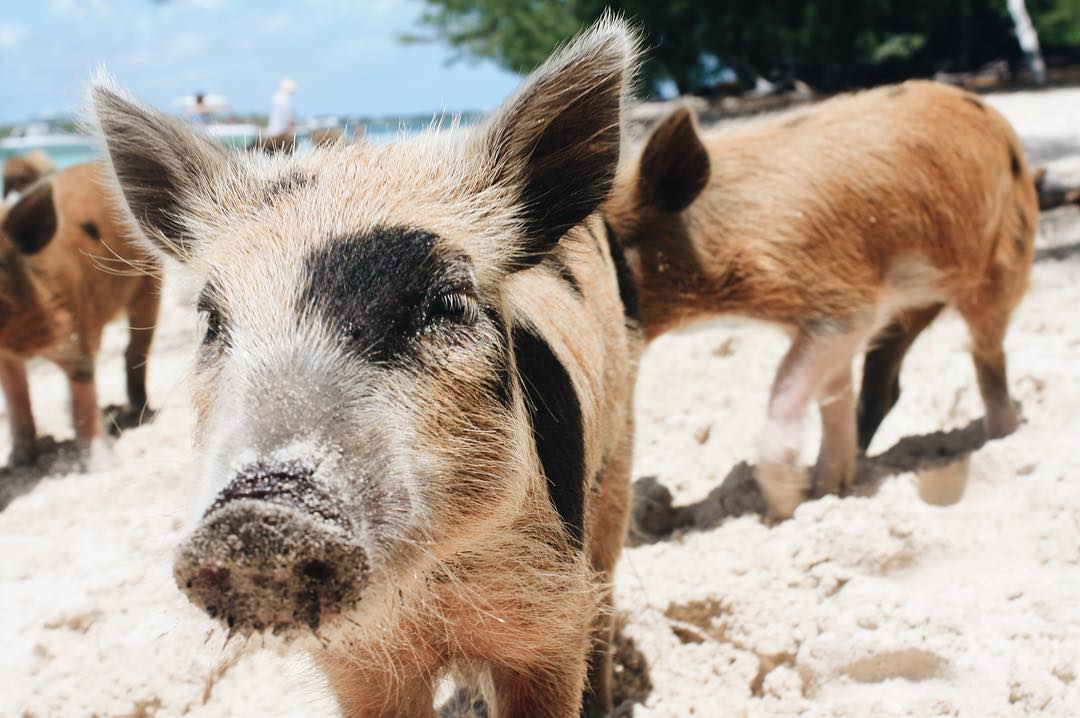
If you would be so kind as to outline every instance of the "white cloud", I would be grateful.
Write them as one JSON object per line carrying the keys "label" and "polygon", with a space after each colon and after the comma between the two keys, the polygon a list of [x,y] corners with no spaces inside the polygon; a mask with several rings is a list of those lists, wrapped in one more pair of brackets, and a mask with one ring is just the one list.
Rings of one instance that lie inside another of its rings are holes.
{"label": "white cloud", "polygon": [[13,49],[19,46],[24,38],[28,35],[28,31],[26,27],[20,24],[14,23],[0,23],[0,50],[4,50]]}
{"label": "white cloud", "polygon": [[66,19],[82,19],[109,10],[109,0],[48,0],[49,8],[53,15]]}
{"label": "white cloud", "polygon": [[272,33],[284,28],[290,24],[291,20],[290,14],[286,12],[280,12],[271,15],[262,20],[260,24],[260,29],[264,32]]}
{"label": "white cloud", "polygon": [[317,10],[332,12],[340,12],[369,14],[378,17],[384,17],[403,5],[402,0],[367,0],[363,3],[356,0],[307,0],[307,4]]}
{"label": "white cloud", "polygon": [[169,42],[163,54],[163,58],[168,62],[183,62],[195,57],[203,55],[208,45],[206,36],[197,32],[185,32],[177,35]]}

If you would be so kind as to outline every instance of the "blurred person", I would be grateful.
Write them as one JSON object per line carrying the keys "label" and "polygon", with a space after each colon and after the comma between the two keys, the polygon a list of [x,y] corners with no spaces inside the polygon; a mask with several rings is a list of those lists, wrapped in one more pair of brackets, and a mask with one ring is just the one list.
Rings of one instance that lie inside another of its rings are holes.
{"label": "blurred person", "polygon": [[185,110],[185,117],[189,123],[199,126],[204,126],[209,124],[211,115],[214,111],[206,101],[205,94],[201,92],[197,92],[194,96],[194,104]]}
{"label": "blurred person", "polygon": [[291,78],[284,78],[280,83],[278,89],[272,97],[272,105],[266,133],[272,139],[293,131],[296,123],[292,107],[292,97],[297,89],[297,84]]}

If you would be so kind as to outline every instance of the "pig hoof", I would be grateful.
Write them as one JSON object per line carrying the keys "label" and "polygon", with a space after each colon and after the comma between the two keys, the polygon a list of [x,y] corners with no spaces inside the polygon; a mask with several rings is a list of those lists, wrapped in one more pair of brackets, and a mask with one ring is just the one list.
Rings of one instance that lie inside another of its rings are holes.
{"label": "pig hoof", "polygon": [[153,420],[157,412],[148,406],[138,407],[115,405],[108,405],[103,412],[108,433],[112,436],[118,436],[124,431],[146,424]]}
{"label": "pig hoof", "polygon": [[56,440],[50,435],[37,436],[33,441],[17,443],[13,448],[9,458],[9,466],[16,468],[23,468],[36,465],[43,459],[56,454],[58,447]]}
{"label": "pig hoof", "polygon": [[32,443],[28,445],[17,445],[13,447],[9,459],[8,465],[12,467],[24,467],[34,465],[39,455],[38,449],[36,443]]}
{"label": "pig hoof", "polygon": [[87,442],[78,441],[80,468],[84,471],[97,471],[111,468],[112,445],[111,440],[104,436],[97,436]]}
{"label": "pig hoof", "polygon": [[1011,434],[1016,431],[1020,424],[1020,416],[1014,407],[1008,408],[988,413],[984,420],[987,437],[990,439],[995,439],[1002,438]]}
{"label": "pig hoof", "polygon": [[813,475],[812,485],[814,498],[820,498],[830,495],[847,495],[855,485],[856,475],[856,461],[840,463],[826,466],[816,466]]}
{"label": "pig hoof", "polygon": [[803,501],[808,487],[806,472],[796,465],[778,462],[761,462],[757,472],[757,482],[774,517],[783,519],[790,517],[799,504]]}

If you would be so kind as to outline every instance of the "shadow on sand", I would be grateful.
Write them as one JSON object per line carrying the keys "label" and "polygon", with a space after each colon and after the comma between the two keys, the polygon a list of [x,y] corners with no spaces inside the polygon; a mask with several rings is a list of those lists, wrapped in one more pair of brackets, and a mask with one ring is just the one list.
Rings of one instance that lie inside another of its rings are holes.
{"label": "shadow on sand", "polygon": [[1048,259],[1062,261],[1080,253],[1080,242],[1050,247],[1036,249],[1034,261],[1042,261]]}
{"label": "shadow on sand", "polygon": [[[638,479],[634,484],[633,519],[628,545],[634,546],[666,540],[676,531],[703,531],[717,527],[727,519],[749,514],[766,515],[764,500],[754,479],[754,466],[742,461],[732,468],[722,482],[700,501],[682,506],[673,505],[673,498],[667,487],[651,476]],[[909,472],[926,472],[932,474],[956,463],[966,461],[967,457],[986,443],[985,432],[980,418],[962,428],[906,437],[881,454],[861,459],[853,495],[864,496],[874,495],[886,478]],[[931,503],[952,503],[944,501],[936,501],[924,496]]]}
{"label": "shadow on sand", "polygon": [[[50,436],[42,436],[37,439],[35,448],[37,453],[33,464],[10,466],[0,466],[0,511],[4,510],[15,499],[32,491],[42,479],[51,476],[85,473],[89,468],[89,455],[81,450],[74,439],[59,441]],[[106,434],[114,439],[120,437],[125,431],[139,427],[149,422],[156,416],[157,412],[147,407],[139,411],[133,411],[122,405],[109,405],[102,410],[102,427]]]}
{"label": "shadow on sand", "polygon": [[38,454],[34,464],[0,467],[0,511],[6,509],[9,504],[17,498],[32,491],[42,479],[51,476],[85,472],[86,468],[86,457],[73,439],[58,442],[49,436],[39,437],[37,448]]}

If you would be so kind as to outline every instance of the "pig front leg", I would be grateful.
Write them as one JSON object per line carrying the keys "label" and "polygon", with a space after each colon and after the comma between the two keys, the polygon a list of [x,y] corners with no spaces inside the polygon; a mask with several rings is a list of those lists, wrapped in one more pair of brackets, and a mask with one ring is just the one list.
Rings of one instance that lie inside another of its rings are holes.
{"label": "pig front leg", "polygon": [[420,666],[408,661],[394,661],[389,654],[379,658],[374,654],[368,656],[369,660],[361,660],[356,656],[327,654],[320,655],[319,660],[337,699],[343,718],[434,718],[437,714],[434,707],[434,691],[430,680],[437,666]]}
{"label": "pig front leg", "polygon": [[31,407],[28,383],[24,362],[21,358],[0,354],[0,377],[7,406],[12,436],[12,448],[9,461],[11,465],[24,465],[33,463],[36,458],[36,429]]}
{"label": "pig front leg", "polygon": [[[822,469],[849,472],[854,467],[854,448],[850,461],[845,460],[833,467],[841,453],[847,456],[848,446],[853,442],[854,418],[850,382],[850,364],[856,351],[866,337],[865,327],[841,332],[834,331],[814,332],[800,328],[779,367],[771,391],[767,423],[757,439],[759,461],[756,479],[771,510],[779,518],[788,518],[807,495],[808,478],[800,463],[800,456],[805,416],[810,404],[833,376],[840,376],[848,385],[838,404],[824,406],[825,420],[834,426],[825,426],[826,432],[842,427],[843,437],[824,437],[822,459],[819,463]],[[819,479],[827,485],[838,483],[837,478],[819,475]],[[848,428],[848,413],[852,425]]]}
{"label": "pig front leg", "polygon": [[88,452],[95,440],[101,436],[101,429],[92,358],[86,358],[77,363],[76,367],[67,372],[71,398],[72,414],[77,443],[81,451]]}
{"label": "pig front leg", "polygon": [[129,341],[125,354],[126,383],[128,400],[127,406],[110,405],[105,409],[106,423],[109,433],[115,436],[124,430],[136,427],[152,420],[156,413],[148,404],[146,385],[147,363],[156,324],[160,299],[160,282],[156,277],[148,276],[128,306],[129,324]]}
{"label": "pig front leg", "polygon": [[615,633],[615,611],[613,589],[615,568],[626,536],[630,517],[631,491],[631,462],[634,428],[632,415],[628,419],[620,446],[613,451],[602,469],[602,475],[594,482],[594,493],[590,515],[590,563],[596,579],[601,584],[598,595],[599,609],[593,622],[586,686],[584,693],[581,716],[591,718],[609,715],[613,709],[613,648]]}
{"label": "pig front leg", "polygon": [[852,384],[852,374],[850,360],[827,382],[818,399],[822,425],[821,443],[815,470],[815,495],[836,494],[847,491],[854,483],[857,465],[857,447],[858,435],[856,423],[856,409]]}
{"label": "pig front leg", "polygon": [[494,710],[488,713],[494,718],[577,718],[581,713],[582,699],[585,683],[587,645],[583,642],[580,646],[573,646],[555,662],[547,662],[543,669],[528,671],[497,669],[492,671],[494,690]]}

